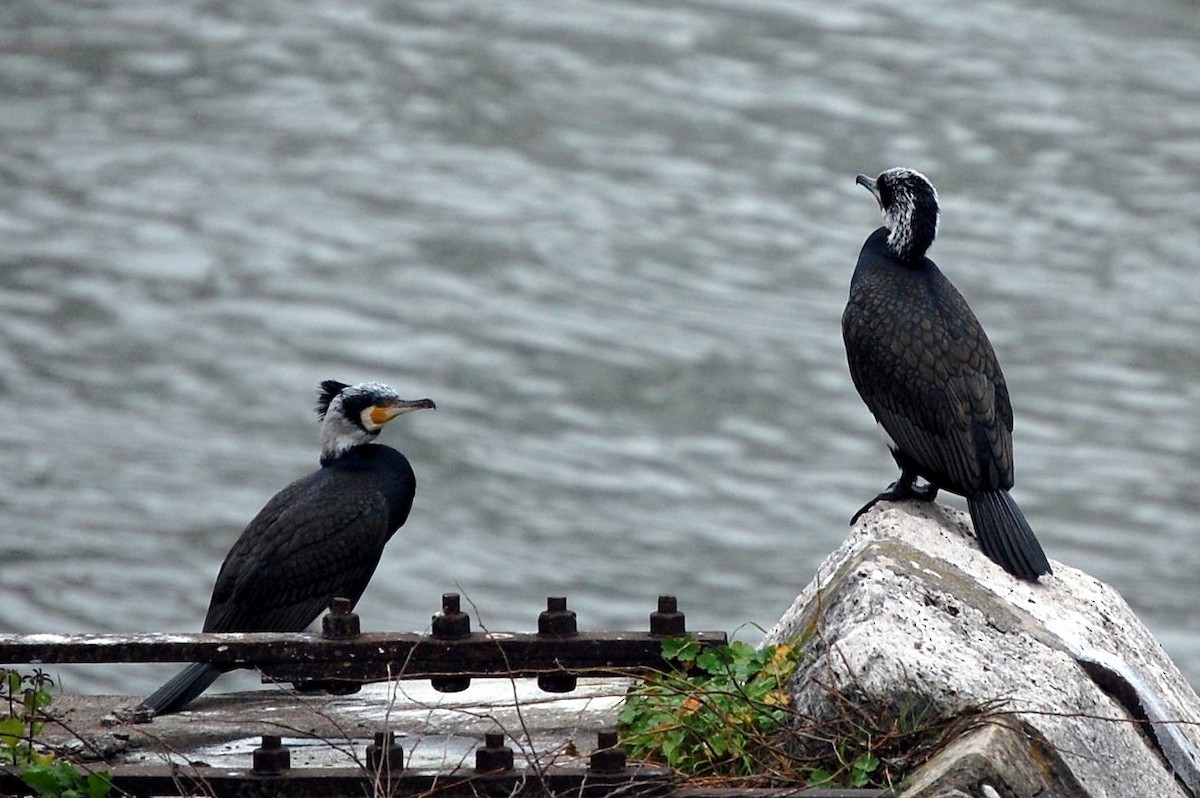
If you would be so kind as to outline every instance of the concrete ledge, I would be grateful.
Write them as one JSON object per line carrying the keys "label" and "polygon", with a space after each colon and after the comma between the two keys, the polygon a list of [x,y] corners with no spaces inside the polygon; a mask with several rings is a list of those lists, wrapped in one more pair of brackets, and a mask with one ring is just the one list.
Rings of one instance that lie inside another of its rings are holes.
{"label": "concrete ledge", "polygon": [[111,764],[206,764],[216,767],[250,767],[250,755],[265,734],[281,735],[291,751],[293,767],[344,767],[356,764],[377,732],[396,731],[410,768],[448,770],[474,767],[474,753],[485,733],[502,729],[520,767],[523,762],[586,767],[588,753],[595,747],[597,730],[615,725],[618,707],[630,683],[627,679],[580,679],[576,692],[552,695],[538,690],[534,680],[476,679],[466,691],[450,694],[437,693],[425,682],[377,683],[349,696],[304,695],[283,689],[202,696],[186,711],[157,718],[149,724],[120,724],[115,716],[136,702],[128,697],[63,695],[50,708],[59,722],[47,724],[42,739],[85,759],[103,758]]}

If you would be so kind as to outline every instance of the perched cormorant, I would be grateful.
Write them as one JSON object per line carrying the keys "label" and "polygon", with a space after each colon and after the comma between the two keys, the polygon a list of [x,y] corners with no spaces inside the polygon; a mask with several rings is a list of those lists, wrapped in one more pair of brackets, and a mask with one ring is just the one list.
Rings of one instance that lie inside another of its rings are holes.
{"label": "perched cormorant", "polygon": [[[868,237],[860,252],[842,322],[850,373],[857,390],[879,424],[902,476],[855,514],[851,524],[879,500],[934,499],[939,488],[964,496],[983,552],[1010,573],[1031,582],[1052,571],[1048,560],[1010,492],[1014,482],[1012,443],[1013,414],[1004,377],[991,344],[967,302],[926,254],[938,231],[939,210],[936,191],[924,176],[910,169],[893,168],[873,179],[861,174],[855,179],[877,198],[885,223]],[[914,485],[918,476],[928,484],[920,489]]]}
{"label": "perched cormorant", "polygon": [[[403,401],[392,388],[375,382],[350,386],[332,379],[320,383],[316,412],[322,421],[320,469],[286,486],[265,505],[230,549],[219,571],[203,627],[204,632],[301,632],[340,596],[355,604],[365,590],[387,542],[407,518],[414,498],[415,476],[406,457],[391,447],[371,443],[390,420],[406,412],[435,407],[432,400]],[[203,692],[223,671],[207,663],[192,663],[150,696],[140,705],[158,714],[178,711]]]}

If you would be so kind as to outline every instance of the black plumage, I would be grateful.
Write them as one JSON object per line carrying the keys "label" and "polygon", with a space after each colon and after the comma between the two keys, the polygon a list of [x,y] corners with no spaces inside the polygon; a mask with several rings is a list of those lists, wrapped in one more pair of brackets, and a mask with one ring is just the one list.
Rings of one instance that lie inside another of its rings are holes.
{"label": "black plumage", "polygon": [[[1047,558],[1009,491],[1014,483],[1012,440],[1013,414],[1006,383],[991,343],[967,302],[926,254],[936,235],[939,215],[936,191],[926,178],[913,170],[899,168],[886,171],[873,180],[861,174],[856,181],[876,195],[886,223],[867,238],[860,253],[842,323],[849,368],[856,388],[884,432],[891,452],[902,472],[899,480],[857,512],[852,523],[879,500],[933,499],[941,488],[965,497],[983,553],[1017,577],[1031,581],[1052,572]],[[918,489],[918,477],[929,483]]]}
{"label": "black plumage", "polygon": [[[218,574],[203,627],[204,632],[301,632],[327,608],[334,597],[346,597],[353,605],[359,600],[375,570],[387,542],[408,517],[415,493],[415,475],[405,455],[387,446],[370,443],[389,420],[405,412],[434,407],[432,400],[403,401],[388,387],[374,382],[354,386],[330,380],[322,383],[316,412],[323,419],[321,468],[285,487],[264,506],[230,549]],[[192,663],[145,700],[142,705],[159,715],[181,709],[214,682],[222,670],[205,663]]]}

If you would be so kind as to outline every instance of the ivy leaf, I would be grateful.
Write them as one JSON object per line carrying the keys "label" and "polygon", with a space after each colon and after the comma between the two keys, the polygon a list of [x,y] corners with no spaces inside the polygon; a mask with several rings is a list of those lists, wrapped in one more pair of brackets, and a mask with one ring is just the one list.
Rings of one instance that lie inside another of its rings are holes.
{"label": "ivy leaf", "polygon": [[50,765],[31,765],[22,769],[21,777],[29,787],[36,791],[41,796],[51,796],[56,797],[62,795],[64,791],[70,789],[71,784],[65,780],[60,768]]}
{"label": "ivy leaf", "polygon": [[87,775],[86,788],[88,798],[108,798],[113,788],[109,773],[105,772],[94,772]]}
{"label": "ivy leaf", "polygon": [[25,735],[25,727],[23,721],[18,716],[11,716],[0,720],[0,738],[6,745],[11,744],[8,739],[12,737],[14,743]]}
{"label": "ivy leaf", "polygon": [[662,648],[663,658],[668,661],[689,662],[695,660],[700,650],[700,644],[691,637],[667,637],[662,642]]}

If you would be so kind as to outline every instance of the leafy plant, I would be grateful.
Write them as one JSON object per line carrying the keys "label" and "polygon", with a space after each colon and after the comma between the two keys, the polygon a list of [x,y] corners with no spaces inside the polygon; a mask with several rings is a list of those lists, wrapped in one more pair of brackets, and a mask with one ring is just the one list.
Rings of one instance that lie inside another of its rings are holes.
{"label": "leafy plant", "polygon": [[41,720],[42,711],[53,700],[48,687],[54,686],[52,679],[39,669],[30,674],[23,674],[14,670],[2,670],[0,674],[0,696],[7,705],[7,713],[0,721],[0,763],[19,765],[40,762],[44,756],[35,749],[35,737],[42,732],[43,724]]}
{"label": "leafy plant", "polygon": [[819,718],[798,717],[792,709],[789,688],[797,670],[803,641],[756,649],[742,642],[706,649],[687,637],[663,640],[663,659],[674,666],[669,671],[654,674],[630,689],[618,717],[618,730],[627,752],[634,758],[663,763],[690,777],[708,782],[836,788],[890,787],[955,738],[995,716],[999,704],[983,704],[946,717],[918,694],[890,704],[830,690],[826,712]]}
{"label": "leafy plant", "polygon": [[83,773],[68,761],[54,758],[51,754],[51,761],[43,764],[29,764],[22,768],[22,779],[43,798],[108,798],[113,787],[106,773]]}
{"label": "leafy plant", "polygon": [[14,670],[0,670],[0,707],[7,703],[7,714],[0,719],[0,763],[18,767],[25,783],[43,798],[107,798],[113,789],[107,773],[83,773],[68,761],[57,758],[52,751],[39,750],[36,739],[44,727],[45,710],[54,699],[50,689],[55,682],[39,669],[27,675]]}
{"label": "leafy plant", "polygon": [[880,767],[882,760],[868,751],[857,755],[853,760],[847,761],[845,755],[845,740],[837,746],[838,766],[834,771],[823,767],[812,768],[807,774],[807,781],[810,786],[831,788],[836,787],[863,788],[873,785],[873,776]]}
{"label": "leafy plant", "polygon": [[687,774],[749,777],[761,774],[772,755],[771,737],[783,731],[789,715],[788,683],[798,664],[797,648],[790,645],[755,648],[739,640],[729,645],[704,649],[692,638],[668,638],[663,641],[663,658],[679,667],[651,676],[630,691],[618,719],[618,728],[627,751],[632,757],[659,761]]}

